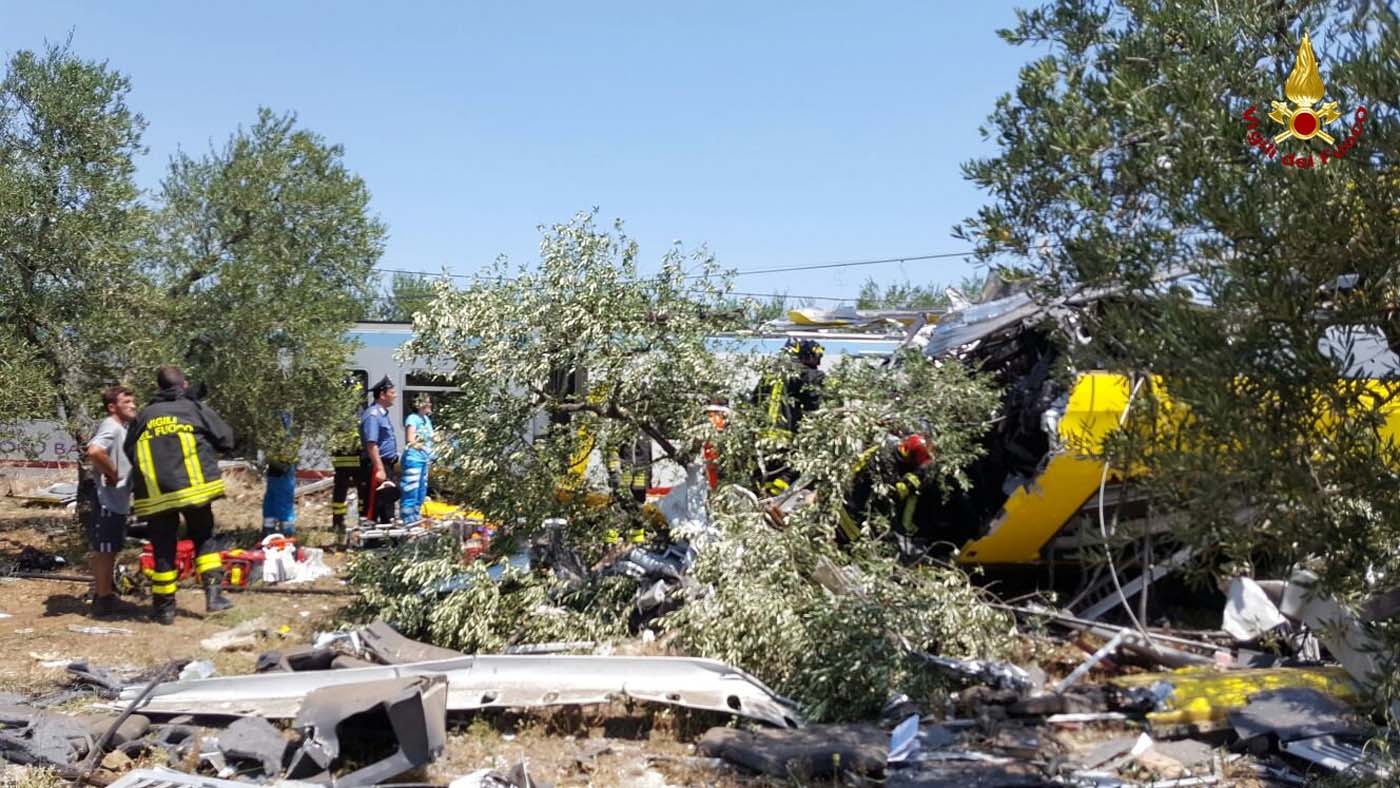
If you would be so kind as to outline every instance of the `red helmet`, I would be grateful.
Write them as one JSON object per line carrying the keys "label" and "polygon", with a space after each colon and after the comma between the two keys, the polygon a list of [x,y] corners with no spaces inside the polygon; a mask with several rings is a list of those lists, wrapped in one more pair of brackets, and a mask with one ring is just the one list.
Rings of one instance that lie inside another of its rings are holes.
{"label": "red helmet", "polygon": [[898,451],[901,459],[912,462],[915,466],[922,466],[931,461],[931,453],[929,443],[923,435],[915,433],[908,436],[901,440]]}

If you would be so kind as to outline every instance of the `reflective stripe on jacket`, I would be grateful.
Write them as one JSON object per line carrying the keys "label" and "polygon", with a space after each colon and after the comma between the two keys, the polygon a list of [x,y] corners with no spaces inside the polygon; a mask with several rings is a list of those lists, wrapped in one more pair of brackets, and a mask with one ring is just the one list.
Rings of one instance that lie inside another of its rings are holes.
{"label": "reflective stripe on jacket", "polygon": [[170,510],[203,505],[223,495],[225,490],[218,465],[216,452],[232,450],[234,441],[232,431],[215,412],[178,391],[161,391],[154,401],[141,411],[129,429],[124,449],[134,466],[132,477],[133,499],[132,512],[139,517]]}

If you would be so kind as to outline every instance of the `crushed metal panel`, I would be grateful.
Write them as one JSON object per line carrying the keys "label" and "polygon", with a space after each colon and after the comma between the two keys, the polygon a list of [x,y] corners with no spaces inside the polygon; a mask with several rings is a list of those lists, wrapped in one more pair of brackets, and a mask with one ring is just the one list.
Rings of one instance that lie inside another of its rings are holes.
{"label": "crushed metal panel", "polygon": [[1103,479],[1103,463],[1080,455],[1100,451],[1106,436],[1116,429],[1128,402],[1132,386],[1126,376],[1105,372],[1089,372],[1079,376],[1072,387],[1067,406],[1058,426],[1059,439],[1063,449],[1051,455],[1048,462],[1028,485],[1016,488],[985,536],[968,544],[961,552],[959,560],[966,563],[1021,563],[1037,560],[1042,550],[1097,491]]}
{"label": "crushed metal panel", "polygon": [[[108,784],[108,788],[248,788],[249,782],[220,779],[176,771],[164,768],[132,770],[114,782]],[[277,783],[278,788],[323,788],[311,783],[284,780]]]}
{"label": "crushed metal panel", "polygon": [[402,635],[382,620],[377,619],[358,633],[364,649],[383,663],[393,665],[453,659],[465,656],[461,652],[413,640]]}
{"label": "crushed metal panel", "polygon": [[[429,764],[444,750],[446,741],[447,679],[443,674],[406,679],[394,679],[320,689],[308,693],[294,724],[305,732],[303,743],[293,757],[287,771],[289,776],[342,786],[376,785],[410,770]],[[368,741],[386,738],[392,739],[393,750],[384,757],[346,775],[331,777],[331,769],[340,762],[343,748],[358,761],[370,756],[364,747]]]}
{"label": "crushed metal panel", "polygon": [[245,717],[236,721],[218,736],[216,747],[227,763],[249,761],[258,763],[267,777],[274,778],[282,774],[289,744],[280,731],[268,721],[257,717]]}
{"label": "crushed metal panel", "polygon": [[[678,657],[550,656],[480,655],[450,660],[339,670],[264,674],[167,683],[157,686],[140,709],[155,714],[257,715],[272,718],[294,718],[309,691],[381,680],[443,674],[448,680],[448,710],[465,711],[491,707],[536,707],[558,705],[588,705],[628,698],[744,716],[788,728],[802,727],[797,704],[779,695],[743,671],[718,661]],[[118,703],[130,703],[140,692],[140,688],[127,688]]]}
{"label": "crushed metal panel", "polygon": [[1321,766],[1332,771],[1368,775],[1380,780],[1389,777],[1389,771],[1376,766],[1373,758],[1358,746],[1340,741],[1334,736],[1329,735],[1283,743],[1279,746],[1285,753]]}
{"label": "crushed metal panel", "polygon": [[1172,686],[1172,692],[1165,700],[1162,710],[1147,712],[1147,718],[1154,725],[1181,725],[1195,723],[1224,721],[1230,712],[1248,707],[1250,697],[1261,692],[1292,687],[1309,687],[1346,702],[1356,702],[1361,698],[1359,688],[1341,668],[1327,666],[1311,668],[1244,669],[1220,671],[1209,668],[1186,668],[1172,672],[1140,674],[1112,678],[1109,683],[1121,687],[1147,687],[1163,680]]}
{"label": "crushed metal panel", "polygon": [[1291,687],[1263,692],[1251,696],[1247,707],[1229,712],[1228,720],[1241,740],[1271,734],[1284,742],[1327,735],[1342,734],[1360,735],[1364,730],[1352,708],[1331,696],[1312,688],[1302,687]]}

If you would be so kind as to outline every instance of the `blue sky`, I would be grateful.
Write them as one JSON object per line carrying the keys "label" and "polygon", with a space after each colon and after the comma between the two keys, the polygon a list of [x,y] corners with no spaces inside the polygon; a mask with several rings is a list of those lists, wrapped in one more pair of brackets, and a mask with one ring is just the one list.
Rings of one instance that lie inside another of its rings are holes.
{"label": "blue sky", "polygon": [[[384,267],[470,273],[502,253],[517,261],[536,257],[537,227],[596,206],[605,220],[620,216],[652,262],[676,239],[691,248],[705,242],[728,268],[747,269],[959,251],[949,229],[984,200],[961,176],[958,163],[991,150],[976,134],[998,95],[1013,88],[1018,67],[1035,53],[1004,44],[993,32],[1014,22],[1011,2],[569,3],[372,4],[363,2],[79,3],[7,3],[0,30],[4,54],[72,36],[77,54],[107,61],[133,78],[132,103],[149,121],[139,180],[154,189],[175,149],[200,154],[254,118],[258,105],[297,112],[302,124],[345,146],[347,164],[364,177],[390,233]],[[737,278],[740,291],[851,296],[868,275],[880,281],[954,282],[974,268],[960,259]]]}

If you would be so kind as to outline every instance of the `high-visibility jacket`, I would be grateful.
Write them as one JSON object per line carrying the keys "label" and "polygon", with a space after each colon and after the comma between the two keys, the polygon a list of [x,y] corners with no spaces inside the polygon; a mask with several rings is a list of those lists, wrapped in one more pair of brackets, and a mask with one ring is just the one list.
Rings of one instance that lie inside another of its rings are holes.
{"label": "high-visibility jacket", "polygon": [[175,390],[163,390],[140,412],[129,428],[123,449],[132,462],[133,513],[139,517],[176,509],[203,505],[223,495],[225,490],[217,462],[217,453],[233,450],[234,433],[213,410]]}
{"label": "high-visibility jacket", "polygon": [[333,434],[330,443],[330,451],[333,468],[359,468],[361,464],[361,457],[364,453],[359,426],[363,412],[362,408],[355,420],[355,424]]}
{"label": "high-visibility jacket", "polygon": [[[845,540],[854,541],[859,538],[862,524],[871,516],[877,513],[886,516],[901,533],[912,537],[917,531],[915,516],[924,476],[917,467],[900,459],[896,447],[874,447],[865,451],[854,466],[855,476],[839,524]],[[875,496],[876,480],[884,480],[891,488],[887,496]]]}
{"label": "high-visibility jacket", "polygon": [[771,374],[761,379],[750,400],[766,409],[768,426],[764,436],[784,444],[799,429],[801,420],[805,413],[817,410],[820,405],[825,373],[817,369],[804,366],[800,366],[788,376]]}
{"label": "high-visibility jacket", "polygon": [[650,437],[643,436],[629,444],[624,443],[613,450],[608,460],[609,484],[616,490],[626,487],[635,493],[639,492],[644,494],[650,485],[651,466],[653,462],[652,442]]}

